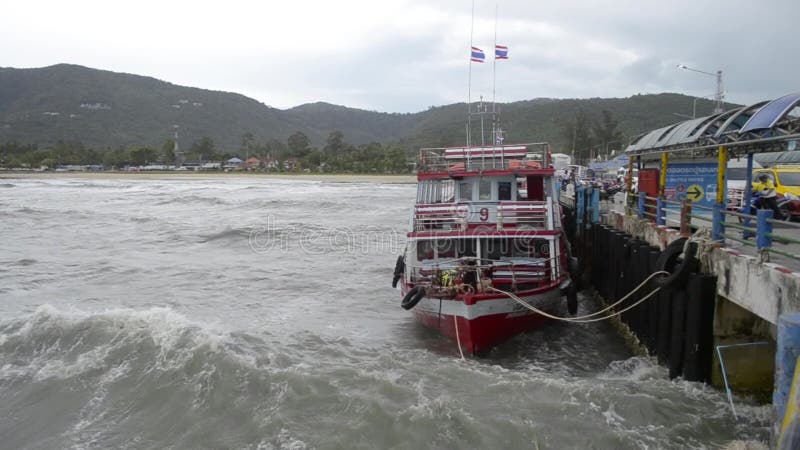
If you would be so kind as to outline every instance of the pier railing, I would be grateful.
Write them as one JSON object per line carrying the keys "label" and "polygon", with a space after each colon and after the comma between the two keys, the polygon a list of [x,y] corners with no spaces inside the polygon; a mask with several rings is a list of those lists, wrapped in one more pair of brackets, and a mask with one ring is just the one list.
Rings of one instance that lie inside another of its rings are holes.
{"label": "pier railing", "polygon": [[711,207],[693,204],[685,199],[680,202],[667,200],[660,197],[650,197],[641,191],[636,197],[636,215],[641,219],[648,219],[657,225],[678,226],[683,234],[690,234],[696,226],[710,225],[712,239],[724,245],[726,240],[734,241],[746,246],[755,248],[764,260],[768,260],[770,252],[795,260],[800,260],[800,254],[791,249],[790,245],[800,245],[800,239],[785,232],[777,232],[776,228],[783,230],[800,230],[800,223],[773,219],[773,210],[758,210],[754,216],[727,209],[720,203],[716,203]]}

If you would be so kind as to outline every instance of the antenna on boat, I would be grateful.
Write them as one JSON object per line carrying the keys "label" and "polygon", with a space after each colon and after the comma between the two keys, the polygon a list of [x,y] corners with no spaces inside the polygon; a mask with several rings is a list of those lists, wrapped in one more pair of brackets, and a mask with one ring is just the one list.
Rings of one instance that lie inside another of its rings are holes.
{"label": "antenna on boat", "polygon": [[495,53],[495,57],[493,58],[492,87],[492,105],[493,123],[495,118],[494,114],[496,113],[496,73],[497,51],[496,53],[497,45],[497,28],[498,6],[496,1],[494,31],[494,40],[493,44]]}
{"label": "antenna on boat", "polygon": [[[469,61],[469,65],[468,90],[467,113],[467,127],[466,146],[470,148],[471,142],[471,82],[471,71],[473,61],[471,57]],[[474,20],[475,0],[472,0],[472,13],[471,17],[470,38],[470,50],[471,52],[473,47],[474,25]]]}
{"label": "antenna on boat", "polygon": [[497,145],[503,143],[501,136],[498,133],[499,124],[497,118],[497,2],[494,2],[494,58],[492,58],[492,147],[496,147]]}

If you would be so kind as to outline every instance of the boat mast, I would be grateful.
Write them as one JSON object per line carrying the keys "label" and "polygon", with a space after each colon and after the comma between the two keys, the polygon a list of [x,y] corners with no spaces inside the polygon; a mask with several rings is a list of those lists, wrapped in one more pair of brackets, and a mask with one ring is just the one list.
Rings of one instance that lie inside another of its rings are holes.
{"label": "boat mast", "polygon": [[[467,113],[467,129],[466,144],[468,148],[471,143],[471,74],[472,60],[471,56],[469,60],[468,81],[468,90]],[[475,0],[473,0],[472,5],[471,25],[470,30],[470,52],[472,51],[474,31],[474,20]]]}
{"label": "boat mast", "polygon": [[497,27],[498,5],[496,1],[495,13],[494,34],[494,44],[493,42],[494,50],[492,80],[492,129],[493,146],[496,146],[497,142],[497,129],[496,106],[496,72],[497,50]]}
{"label": "boat mast", "polygon": [[492,76],[492,108],[491,112],[492,118],[492,128],[491,139],[493,140],[492,144],[495,148],[498,144],[503,145],[503,131],[500,122],[500,114],[497,108],[496,103],[496,65],[498,57],[497,32],[498,14],[498,5],[496,1],[495,8],[494,39],[494,54]]}

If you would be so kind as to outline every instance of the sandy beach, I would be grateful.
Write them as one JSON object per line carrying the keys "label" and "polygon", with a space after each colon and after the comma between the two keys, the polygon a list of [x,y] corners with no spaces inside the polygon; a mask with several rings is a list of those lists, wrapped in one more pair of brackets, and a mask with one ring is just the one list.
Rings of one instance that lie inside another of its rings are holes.
{"label": "sandy beach", "polygon": [[416,183],[416,177],[412,175],[381,175],[359,174],[276,174],[254,173],[221,173],[199,172],[15,172],[0,172],[0,179],[60,178],[105,179],[173,179],[179,178],[190,179],[254,178],[269,179],[341,182],[345,183],[352,182],[365,182],[399,184],[411,184]]}

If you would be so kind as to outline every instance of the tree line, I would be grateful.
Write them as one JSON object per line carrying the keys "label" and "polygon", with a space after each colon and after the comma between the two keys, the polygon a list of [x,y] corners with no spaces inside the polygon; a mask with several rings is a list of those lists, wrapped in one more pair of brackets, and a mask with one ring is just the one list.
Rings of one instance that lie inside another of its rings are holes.
{"label": "tree line", "polygon": [[[223,162],[235,157],[245,160],[254,156],[265,161],[272,161],[271,170],[282,171],[291,170],[302,171],[403,173],[411,170],[409,154],[401,144],[383,144],[378,142],[356,145],[346,142],[344,134],[337,130],[330,133],[321,148],[313,146],[308,136],[299,130],[283,141],[276,139],[258,140],[249,132],[242,135],[239,147],[235,150],[220,150],[212,138],[205,136],[184,148],[175,145],[175,140],[166,139],[160,147],[137,146],[96,149],[87,147],[80,142],[59,140],[55,144],[44,146],[11,142],[0,144],[0,167],[56,168],[65,165],[101,165],[109,169],[152,164],[177,165],[186,162]],[[609,110],[603,110],[597,115],[591,115],[579,107],[569,119],[563,120],[561,138],[567,143],[563,151],[574,154],[576,162],[582,163],[611,157],[611,150],[623,148],[626,142],[617,120]]]}
{"label": "tree line", "polygon": [[68,165],[101,165],[108,169],[154,164],[177,165],[188,162],[223,162],[235,157],[245,160],[251,157],[256,157],[264,161],[272,161],[275,171],[301,171],[404,173],[411,169],[406,153],[400,146],[375,142],[358,146],[347,143],[341,131],[332,131],[321,148],[312,146],[310,140],[304,133],[297,131],[285,141],[270,139],[261,142],[257,141],[252,133],[242,135],[240,148],[235,151],[218,149],[212,138],[205,136],[184,149],[177,147],[173,139],[166,139],[159,149],[145,146],[107,148],[99,150],[86,147],[80,142],[58,140],[55,144],[44,146],[14,142],[0,143],[0,167],[11,168],[35,168],[46,167],[51,169]]}
{"label": "tree line", "polygon": [[599,158],[612,159],[611,150],[623,148],[626,143],[623,133],[618,129],[619,123],[608,110],[602,110],[599,117],[591,117],[580,107],[575,113],[573,118],[564,123],[562,136],[567,143],[567,150],[573,152],[577,161],[585,163]]}

